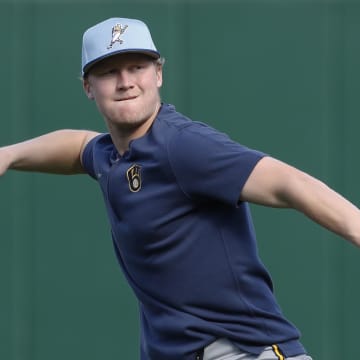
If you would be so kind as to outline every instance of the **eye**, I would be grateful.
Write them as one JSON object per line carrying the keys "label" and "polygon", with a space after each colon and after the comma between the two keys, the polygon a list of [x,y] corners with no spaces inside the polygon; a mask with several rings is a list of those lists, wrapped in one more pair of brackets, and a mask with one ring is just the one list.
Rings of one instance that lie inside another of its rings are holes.
{"label": "eye", "polygon": [[99,76],[105,76],[115,74],[117,71],[117,69],[112,67],[104,67],[97,69],[96,73],[98,77]]}
{"label": "eye", "polygon": [[141,62],[137,62],[133,64],[129,67],[129,70],[132,72],[137,72],[141,71],[146,68],[146,65],[148,64]]}
{"label": "eye", "polygon": [[140,70],[144,67],[140,64],[134,64],[136,65],[132,65],[130,68],[130,71],[135,72]]}
{"label": "eye", "polygon": [[117,70],[116,68],[107,68],[109,69],[104,69],[103,73],[104,75],[109,74],[114,74],[118,71]]}

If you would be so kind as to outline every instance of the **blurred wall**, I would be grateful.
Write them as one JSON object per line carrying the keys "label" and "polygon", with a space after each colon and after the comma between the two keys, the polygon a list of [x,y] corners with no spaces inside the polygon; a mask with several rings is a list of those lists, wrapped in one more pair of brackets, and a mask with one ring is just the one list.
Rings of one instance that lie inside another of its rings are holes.
{"label": "blurred wall", "polygon": [[[163,100],[176,105],[178,110],[197,120],[209,123],[247,146],[259,149],[315,175],[356,203],[360,204],[359,140],[360,34],[360,5],[359,1],[255,0],[142,1],[78,0],[70,1],[0,0],[1,81],[0,88],[2,119],[0,126],[0,146],[61,128],[88,128],[105,131],[103,122],[94,105],[85,97],[79,80],[81,37],[86,28],[106,18],[116,16],[141,18],[148,23],[158,48],[166,58]],[[138,359],[138,320],[136,300],[127,286],[113,256],[109,230],[100,192],[95,182],[84,176],[63,176],[10,172],[0,179],[1,242],[0,247],[0,359],[19,360],[102,359]],[[252,206],[261,255],[272,274],[278,299],[285,313],[302,331],[304,344],[316,360],[358,359],[358,332],[360,293],[359,251],[292,210],[277,210]]]}

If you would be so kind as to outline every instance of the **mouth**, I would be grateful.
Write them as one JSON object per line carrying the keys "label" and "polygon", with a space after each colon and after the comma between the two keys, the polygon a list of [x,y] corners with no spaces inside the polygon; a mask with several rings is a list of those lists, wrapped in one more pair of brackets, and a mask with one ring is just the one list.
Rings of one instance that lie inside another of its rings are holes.
{"label": "mouth", "polygon": [[137,98],[137,96],[125,96],[127,97],[123,97],[115,100],[118,102],[121,102],[133,100]]}

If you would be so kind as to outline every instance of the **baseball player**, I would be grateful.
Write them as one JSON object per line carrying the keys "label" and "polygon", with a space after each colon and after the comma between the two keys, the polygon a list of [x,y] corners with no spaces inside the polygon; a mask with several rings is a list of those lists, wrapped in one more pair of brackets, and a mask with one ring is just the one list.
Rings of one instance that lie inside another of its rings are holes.
{"label": "baseball player", "polygon": [[161,102],[159,90],[162,85],[163,60],[154,44],[147,26],[141,21],[123,18],[112,18],[95,25],[84,33],[82,52],[83,87],[88,98],[94,100],[107,125],[108,133],[77,130],[60,130],[23,142],[0,148],[0,175],[11,169],[67,174],[86,173],[99,183],[105,202],[118,262],[139,301],[141,325],[141,360],[265,360],[278,359],[307,360],[311,359],[301,343],[298,329],[284,317],[274,296],[271,278],[258,256],[255,234],[248,202],[274,207],[293,208],[356,245],[360,246],[360,212],[358,208],[315,178],[268,155],[239,144],[204,123],[193,121],[176,111],[173,106]]}

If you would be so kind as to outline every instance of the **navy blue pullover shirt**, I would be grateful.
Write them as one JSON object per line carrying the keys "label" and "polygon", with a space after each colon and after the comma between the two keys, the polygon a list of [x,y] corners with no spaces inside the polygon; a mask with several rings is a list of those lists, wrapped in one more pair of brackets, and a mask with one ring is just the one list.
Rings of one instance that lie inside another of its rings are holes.
{"label": "navy blue pullover shirt", "polygon": [[239,202],[240,193],[254,167],[265,155],[234,142],[227,136],[202,123],[193,121],[178,113],[173,106],[164,104],[147,134],[131,142],[128,151],[119,156],[109,134],[101,134],[89,142],[83,154],[84,168],[101,186],[108,213],[116,255],[127,280],[138,298],[141,324],[141,360],[194,360],[198,351],[219,337],[226,337],[245,352],[258,354],[266,347],[276,344],[287,357],[306,352],[299,341],[299,331],[285,319],[274,297],[271,279],[258,256],[255,233],[247,202]]}

